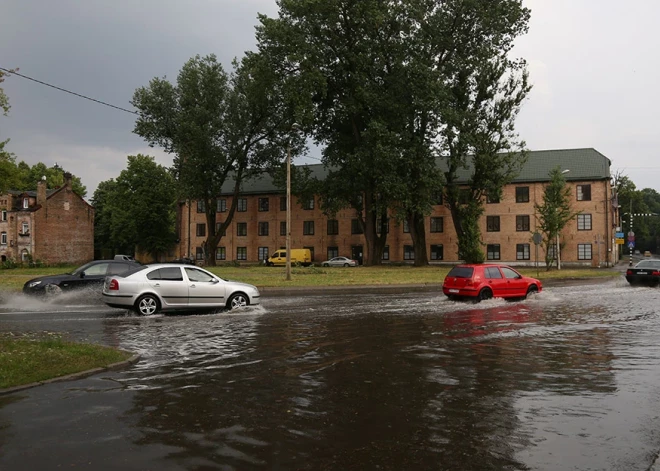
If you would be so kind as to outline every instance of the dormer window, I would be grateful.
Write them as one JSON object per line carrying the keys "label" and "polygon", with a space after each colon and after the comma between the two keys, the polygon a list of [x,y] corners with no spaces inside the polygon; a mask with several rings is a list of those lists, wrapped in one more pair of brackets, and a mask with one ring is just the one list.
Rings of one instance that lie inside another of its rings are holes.
{"label": "dormer window", "polygon": [[23,199],[23,209],[28,209],[29,207],[29,197],[28,199],[27,197]]}

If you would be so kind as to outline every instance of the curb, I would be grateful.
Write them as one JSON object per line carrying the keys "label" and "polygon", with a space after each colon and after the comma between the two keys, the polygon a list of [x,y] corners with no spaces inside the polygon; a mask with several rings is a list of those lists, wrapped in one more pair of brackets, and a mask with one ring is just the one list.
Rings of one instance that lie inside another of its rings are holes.
{"label": "curb", "polygon": [[39,386],[57,382],[69,381],[81,379],[87,377],[106,371],[116,371],[136,363],[140,358],[140,354],[136,354],[126,360],[111,364],[105,367],[100,367],[50,379],[12,387],[3,389],[0,389],[0,396],[10,394]]}

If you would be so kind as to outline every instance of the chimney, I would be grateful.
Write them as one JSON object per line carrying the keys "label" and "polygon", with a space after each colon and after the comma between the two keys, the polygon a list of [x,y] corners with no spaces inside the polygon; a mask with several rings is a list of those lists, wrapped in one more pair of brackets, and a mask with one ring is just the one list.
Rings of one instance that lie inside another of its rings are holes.
{"label": "chimney", "polygon": [[72,174],[69,172],[65,172],[64,175],[64,186],[69,188],[70,190],[72,187]]}
{"label": "chimney", "polygon": [[41,179],[37,184],[37,195],[36,204],[39,205],[44,206],[46,202],[46,188],[47,184],[45,175],[44,177],[43,175]]}

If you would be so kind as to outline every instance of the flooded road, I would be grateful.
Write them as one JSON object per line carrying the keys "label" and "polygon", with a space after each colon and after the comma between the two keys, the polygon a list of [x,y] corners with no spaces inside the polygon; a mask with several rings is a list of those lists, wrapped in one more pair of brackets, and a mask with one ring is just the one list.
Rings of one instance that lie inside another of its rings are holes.
{"label": "flooded road", "polygon": [[648,470],[660,450],[660,289],[632,288],[622,278],[592,284],[550,287],[524,302],[490,300],[477,305],[450,301],[438,292],[336,293],[299,297],[263,296],[263,305],[238,312],[138,317],[125,311],[109,309],[93,299],[64,299],[54,305],[10,297],[0,307],[0,331],[25,332],[42,331],[65,332],[69,338],[115,346],[142,354],[140,362],[124,371],[106,373],[78,381],[51,384],[0,397],[0,470],[67,468],[157,470]]}

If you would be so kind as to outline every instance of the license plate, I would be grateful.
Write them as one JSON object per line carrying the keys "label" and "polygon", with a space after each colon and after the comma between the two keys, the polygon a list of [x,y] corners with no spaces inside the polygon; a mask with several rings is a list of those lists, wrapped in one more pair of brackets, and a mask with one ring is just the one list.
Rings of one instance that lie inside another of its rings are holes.
{"label": "license plate", "polygon": [[647,275],[648,273],[644,271],[641,271],[636,274],[640,275]]}
{"label": "license plate", "polygon": [[460,290],[458,289],[449,289],[449,292],[452,293],[459,293]]}

